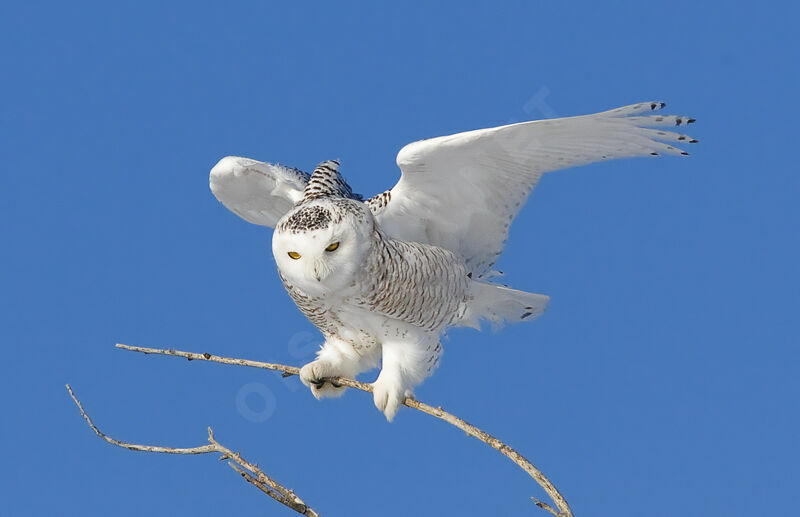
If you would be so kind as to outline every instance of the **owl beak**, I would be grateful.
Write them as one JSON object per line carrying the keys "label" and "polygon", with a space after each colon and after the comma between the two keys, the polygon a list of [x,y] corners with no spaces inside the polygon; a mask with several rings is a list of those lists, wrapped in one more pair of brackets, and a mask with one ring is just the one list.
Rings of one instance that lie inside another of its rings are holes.
{"label": "owl beak", "polygon": [[313,266],[313,275],[315,279],[319,282],[328,277],[331,271],[328,266],[323,260],[319,259],[314,261]]}

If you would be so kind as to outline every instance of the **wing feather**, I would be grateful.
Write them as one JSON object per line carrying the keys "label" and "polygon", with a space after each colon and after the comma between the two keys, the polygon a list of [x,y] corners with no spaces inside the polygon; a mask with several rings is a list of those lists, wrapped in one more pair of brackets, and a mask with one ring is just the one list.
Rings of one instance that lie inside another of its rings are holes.
{"label": "wing feather", "polygon": [[673,132],[648,129],[648,127],[681,126],[694,122],[692,118],[679,116],[641,115],[663,108],[665,103],[655,101],[626,106],[591,115],[527,122],[445,136],[411,143],[399,151],[396,161],[402,172],[400,180],[390,191],[391,200],[376,216],[387,234],[395,238],[440,246],[452,251],[464,259],[470,272],[477,277],[486,276],[503,248],[511,222],[544,173],[611,159],[667,154],[684,155],[689,154],[672,144],[696,143],[691,137]]}
{"label": "wing feather", "polygon": [[211,171],[209,181],[211,190],[217,199],[230,210],[250,223],[271,227],[302,198],[304,189],[311,175],[299,170],[240,157],[228,156],[219,161]]}

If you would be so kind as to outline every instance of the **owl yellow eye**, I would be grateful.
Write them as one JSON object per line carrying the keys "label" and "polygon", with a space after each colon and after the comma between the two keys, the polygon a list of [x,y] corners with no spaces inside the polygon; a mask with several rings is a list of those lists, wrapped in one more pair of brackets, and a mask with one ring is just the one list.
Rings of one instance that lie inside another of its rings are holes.
{"label": "owl yellow eye", "polygon": [[338,241],[331,244],[325,248],[326,251],[331,252],[335,251],[339,246],[339,242]]}
{"label": "owl yellow eye", "polygon": [[298,253],[294,251],[289,251],[288,254],[289,257],[295,260],[301,258],[301,255]]}

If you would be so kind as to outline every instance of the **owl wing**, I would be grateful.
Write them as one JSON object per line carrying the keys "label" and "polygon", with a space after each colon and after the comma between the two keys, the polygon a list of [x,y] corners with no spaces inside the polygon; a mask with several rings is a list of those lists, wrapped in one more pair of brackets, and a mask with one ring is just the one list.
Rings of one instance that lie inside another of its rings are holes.
{"label": "owl wing", "polygon": [[298,201],[302,198],[304,189],[311,175],[299,170],[240,157],[228,156],[219,161],[211,170],[209,181],[211,190],[217,199],[230,210],[249,222],[260,225],[274,227],[278,220]]}
{"label": "owl wing", "polygon": [[400,150],[396,161],[402,172],[400,180],[384,197],[375,213],[384,231],[393,238],[440,246],[452,251],[464,259],[470,272],[478,278],[487,273],[502,250],[512,221],[543,173],[600,161],[639,156],[649,157],[664,154],[685,155],[689,154],[674,146],[680,143],[696,143],[694,139],[685,135],[653,128],[665,126],[682,126],[695,121],[689,117],[652,115],[648,114],[665,106],[660,102],[648,102],[623,107],[591,115],[527,122],[445,136],[411,143]]}

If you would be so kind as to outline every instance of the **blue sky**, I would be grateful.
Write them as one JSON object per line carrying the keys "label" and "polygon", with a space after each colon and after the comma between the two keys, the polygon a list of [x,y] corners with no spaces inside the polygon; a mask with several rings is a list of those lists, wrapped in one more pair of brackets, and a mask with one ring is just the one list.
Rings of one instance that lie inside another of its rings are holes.
{"label": "blue sky", "polygon": [[246,224],[219,205],[208,190],[207,173],[220,157],[234,154],[306,168],[335,157],[356,190],[368,195],[392,186],[397,179],[396,152],[412,140],[529,119],[589,113],[649,99],[664,99],[670,112],[694,116],[692,157],[605,163],[546,176],[518,218],[499,265],[513,286],[552,296],[550,309],[542,319],[495,332],[453,331],[447,337],[442,367],[417,392],[419,399],[444,407],[512,444],[548,475],[565,494],[576,515],[659,516],[792,514],[798,512],[798,295],[797,46],[795,4],[672,3],[648,6],[626,3],[407,4],[385,7],[352,4],[314,5],[53,2],[4,4],[0,21],[2,193],[0,330],[3,344],[0,509],[2,515],[291,515],[211,457],[176,457],[134,453],[103,444],[83,423],[62,386],[69,381],[102,429],[123,440],[179,446],[200,445],[210,424],[221,441],[258,463],[325,515],[546,515],[527,499],[544,494],[506,458],[444,424],[406,409],[389,425],[362,392],[318,403],[294,380],[254,370],[131,354],[113,349],[114,342],[179,348],[300,365],[311,358],[320,337],[282,291],[270,254],[270,230]]}

